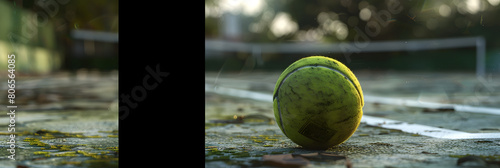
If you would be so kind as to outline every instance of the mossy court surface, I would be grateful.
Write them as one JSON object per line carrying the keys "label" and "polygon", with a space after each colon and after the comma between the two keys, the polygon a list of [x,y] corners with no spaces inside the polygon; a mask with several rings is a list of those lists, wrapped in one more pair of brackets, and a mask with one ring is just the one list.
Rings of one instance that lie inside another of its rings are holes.
{"label": "mossy court surface", "polygon": [[[0,167],[10,168],[23,167],[118,167],[119,156],[118,133],[118,107],[117,103],[118,81],[116,73],[104,73],[88,71],[81,71],[74,75],[67,73],[60,73],[44,76],[35,76],[19,75],[16,79],[16,93],[15,132],[9,132],[11,120],[4,107],[4,114],[0,119],[0,135],[2,139],[0,143]],[[10,140],[15,141],[15,147],[11,148]],[[15,154],[12,158],[8,157]]]}
{"label": "mossy court surface", "polygon": [[[465,105],[475,107],[487,107],[496,110],[500,101],[500,86],[497,78],[488,79],[485,83],[477,79],[473,73],[424,73],[406,72],[402,73],[390,72],[383,73],[367,72],[355,72],[367,97],[372,96],[371,102],[365,101],[364,118],[354,135],[340,145],[324,150],[313,150],[305,149],[294,143],[282,133],[274,119],[272,100],[266,100],[266,95],[271,95],[280,72],[229,73],[207,72],[205,80],[206,85],[205,100],[205,167],[239,166],[258,167],[291,166],[322,167],[452,167],[472,165],[499,166],[500,158],[500,125],[500,116],[494,113],[470,112],[456,108],[442,108],[443,106],[412,106],[410,102],[435,103],[442,105]],[[489,135],[489,137],[455,138],[445,137],[446,131],[453,133],[463,133],[467,135]],[[385,103],[379,100],[379,96],[393,100],[409,100],[401,103]],[[412,128],[421,129],[416,131]]]}

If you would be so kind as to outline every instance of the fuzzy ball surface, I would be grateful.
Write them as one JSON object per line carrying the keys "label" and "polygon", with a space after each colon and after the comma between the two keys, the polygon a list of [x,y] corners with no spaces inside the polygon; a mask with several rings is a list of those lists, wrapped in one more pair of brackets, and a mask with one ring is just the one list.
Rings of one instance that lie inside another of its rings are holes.
{"label": "fuzzy ball surface", "polygon": [[320,56],[309,56],[298,60],[290,65],[280,76],[276,84],[273,95],[273,108],[276,122],[284,134],[295,143],[305,148],[314,149],[326,149],[345,142],[356,130],[360,123],[363,114],[362,109],[364,104],[362,89],[357,79],[350,69],[339,61],[328,57]]}

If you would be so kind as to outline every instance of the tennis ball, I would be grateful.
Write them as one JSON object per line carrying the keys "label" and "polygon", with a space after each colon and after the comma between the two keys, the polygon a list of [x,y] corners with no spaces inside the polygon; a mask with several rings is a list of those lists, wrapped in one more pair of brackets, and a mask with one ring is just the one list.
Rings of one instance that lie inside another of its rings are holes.
{"label": "tennis ball", "polygon": [[273,95],[273,105],[276,122],[284,134],[295,143],[305,148],[318,149],[326,149],[345,142],[356,130],[359,125],[363,114],[362,109],[364,103],[362,89],[357,79],[350,69],[340,62],[331,58],[320,56],[310,56],[298,60],[290,65],[280,76],[276,84]]}

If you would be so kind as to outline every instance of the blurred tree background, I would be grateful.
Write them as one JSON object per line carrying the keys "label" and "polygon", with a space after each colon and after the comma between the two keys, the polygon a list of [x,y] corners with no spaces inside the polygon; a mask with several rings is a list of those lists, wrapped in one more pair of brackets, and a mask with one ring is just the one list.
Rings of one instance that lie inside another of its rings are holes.
{"label": "blurred tree background", "polygon": [[[372,32],[373,36],[369,36],[369,41],[382,41],[428,39],[481,36],[486,39],[488,69],[494,71],[500,71],[500,41],[497,32],[500,27],[496,17],[500,15],[500,0],[446,0],[440,1],[424,0],[420,1],[402,0],[337,0],[333,1],[325,0],[313,0],[309,1],[295,0],[275,0],[271,1],[255,0],[249,2],[241,0],[206,0],[205,5],[205,38],[234,41],[257,43],[279,43],[302,42],[330,43],[351,42],[356,41],[357,30]],[[475,51],[474,47],[447,50],[370,53],[354,54],[349,66],[355,68],[413,70],[440,70],[473,71],[475,67]],[[206,70],[216,70],[228,60],[220,62],[206,58]],[[272,62],[273,59],[267,59],[275,66],[267,65],[259,68],[273,68],[280,69],[287,66],[288,62],[281,65],[280,61]],[[246,58],[245,54],[238,53],[239,58],[234,59],[233,63],[243,66]],[[328,56],[336,58],[344,62],[345,58],[338,54],[320,53]]]}
{"label": "blurred tree background", "polygon": [[[22,53],[19,57],[25,57],[28,62],[31,60],[31,64],[37,64],[32,60],[41,59],[48,59],[48,62],[61,62],[56,65],[52,65],[49,71],[53,71],[61,69],[73,71],[81,68],[103,70],[112,70],[118,68],[118,0],[109,0],[105,1],[93,0],[0,0],[0,8],[4,9],[1,18],[5,25],[4,28],[0,27],[0,40],[9,43],[18,43],[13,45],[17,45],[26,50],[26,54]],[[31,71],[35,73],[48,70],[38,70],[30,69],[28,65],[25,72]],[[49,50],[48,54],[39,54],[39,51],[45,50]],[[103,34],[108,37],[108,40],[101,37]]]}

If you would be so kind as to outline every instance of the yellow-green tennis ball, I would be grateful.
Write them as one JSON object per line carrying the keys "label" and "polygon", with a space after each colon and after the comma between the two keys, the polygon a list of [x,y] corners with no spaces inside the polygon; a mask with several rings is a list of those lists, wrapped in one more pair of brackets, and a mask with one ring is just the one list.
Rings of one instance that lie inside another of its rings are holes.
{"label": "yellow-green tennis ball", "polygon": [[362,89],[357,79],[350,69],[340,62],[331,58],[320,56],[309,56],[301,59],[291,64],[280,76],[276,84],[273,96],[275,118],[282,132],[290,139],[297,144],[305,148],[320,149],[326,149],[345,142],[356,130],[360,122],[362,115],[362,108],[364,104]]}

